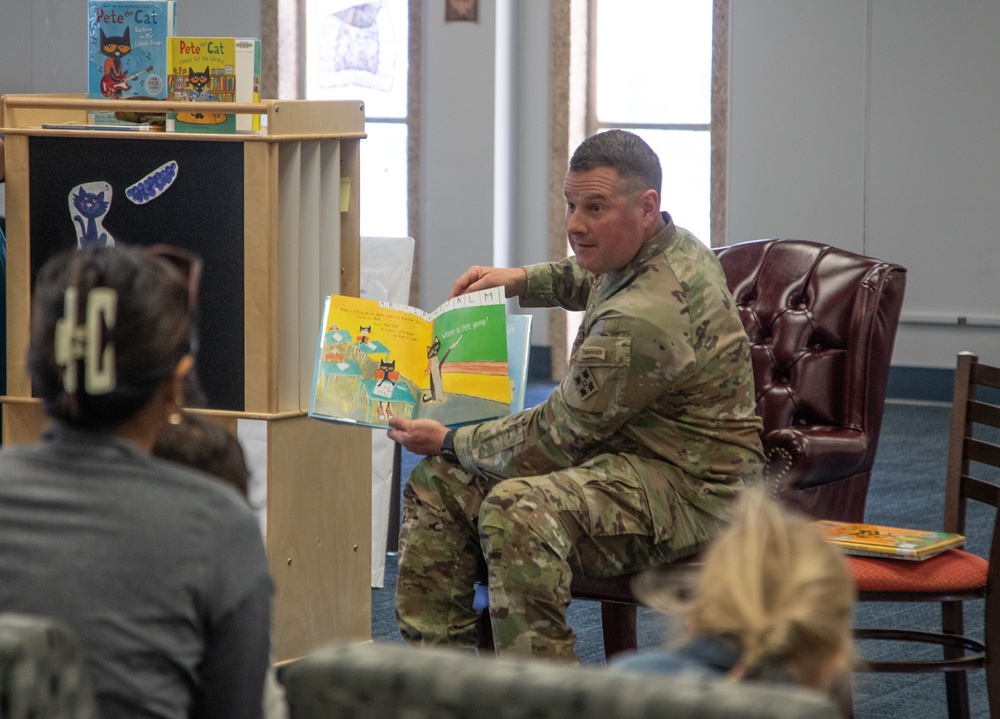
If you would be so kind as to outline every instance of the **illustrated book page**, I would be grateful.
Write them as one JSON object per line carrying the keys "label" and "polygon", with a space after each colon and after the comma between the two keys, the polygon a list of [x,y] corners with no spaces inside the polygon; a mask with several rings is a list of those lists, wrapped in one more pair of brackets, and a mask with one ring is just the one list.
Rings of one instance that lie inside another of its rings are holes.
{"label": "illustrated book page", "polygon": [[453,298],[429,314],[402,304],[337,295],[327,296],[317,349],[309,413],[314,418],[385,428],[392,416],[433,418],[451,427],[506,415],[510,411],[511,391],[507,358],[506,304],[502,288],[494,288]]}

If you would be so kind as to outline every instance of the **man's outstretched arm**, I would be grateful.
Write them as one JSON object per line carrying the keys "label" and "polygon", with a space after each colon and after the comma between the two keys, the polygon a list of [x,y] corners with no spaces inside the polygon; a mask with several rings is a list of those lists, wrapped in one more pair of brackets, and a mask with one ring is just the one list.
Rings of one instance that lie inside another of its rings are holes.
{"label": "man's outstretched arm", "polygon": [[467,293],[500,286],[505,287],[506,297],[523,297],[527,290],[527,274],[523,268],[498,268],[479,266],[473,266],[459,277],[452,286],[449,299]]}

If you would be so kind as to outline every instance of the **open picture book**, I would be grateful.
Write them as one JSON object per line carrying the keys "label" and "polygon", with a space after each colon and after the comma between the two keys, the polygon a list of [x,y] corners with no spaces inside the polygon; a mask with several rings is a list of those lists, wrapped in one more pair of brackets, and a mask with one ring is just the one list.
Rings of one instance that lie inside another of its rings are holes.
{"label": "open picture book", "polygon": [[[390,417],[433,418],[451,427],[506,415],[512,409],[512,384],[507,351],[517,358],[520,399],[522,403],[530,322],[516,321],[509,335],[504,289],[494,288],[452,298],[430,313],[396,303],[336,295],[326,297],[316,356],[309,415],[318,419],[377,427],[387,427]],[[525,346],[508,348],[508,340]]]}
{"label": "open picture book", "polygon": [[826,540],[838,546],[847,554],[909,560],[923,560],[936,555],[950,548],[964,545],[965,537],[959,534],[891,527],[877,525],[826,520],[819,520],[812,523],[820,529]]}

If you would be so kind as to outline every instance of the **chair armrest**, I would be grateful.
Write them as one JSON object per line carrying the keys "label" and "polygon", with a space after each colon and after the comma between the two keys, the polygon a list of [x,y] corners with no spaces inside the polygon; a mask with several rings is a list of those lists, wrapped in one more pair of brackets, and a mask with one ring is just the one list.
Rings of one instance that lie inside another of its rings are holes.
{"label": "chair armrest", "polygon": [[800,490],[827,484],[853,475],[861,471],[868,455],[869,444],[867,436],[862,432],[850,429],[818,426],[817,427],[785,428],[771,431],[764,436],[763,445],[768,462],[765,474],[768,484],[773,484],[778,495],[790,490]]}

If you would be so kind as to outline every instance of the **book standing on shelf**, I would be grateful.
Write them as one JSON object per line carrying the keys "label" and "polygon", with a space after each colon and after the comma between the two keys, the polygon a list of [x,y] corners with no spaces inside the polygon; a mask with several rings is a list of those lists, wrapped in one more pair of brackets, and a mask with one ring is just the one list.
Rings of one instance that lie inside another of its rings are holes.
{"label": "book standing on shelf", "polygon": [[[236,39],[236,102],[241,103],[259,102],[260,98],[261,42],[259,38],[252,38],[245,37]],[[261,118],[259,114],[250,114],[242,113],[236,115],[236,132],[246,132],[259,133],[261,129]]]}
{"label": "book standing on shelf", "polygon": [[384,428],[392,416],[408,418],[428,417],[452,426],[503,416],[510,412],[511,390],[508,362],[506,305],[502,288],[494,288],[453,298],[429,314],[402,304],[335,295],[327,296],[317,349],[309,414],[313,418]]}
{"label": "book standing on shelf", "polygon": [[966,537],[958,534],[828,520],[819,520],[814,523],[824,535],[825,539],[841,548],[847,554],[909,560],[923,560],[936,555],[950,548],[964,545]]}
{"label": "book standing on shelf", "polygon": [[[88,0],[88,97],[92,99],[140,99],[162,100],[167,98],[168,42],[175,32],[175,0]],[[96,111],[88,121],[92,124],[122,124],[113,111]]]}
{"label": "book standing on shelf", "polygon": [[[173,36],[169,42],[168,99],[176,101],[220,102],[235,102],[237,85],[236,66],[236,38],[212,37],[193,37]],[[170,131],[199,133],[234,133],[236,129],[236,115],[230,112],[215,112],[199,109],[188,112],[171,112],[167,114],[166,130]]]}

